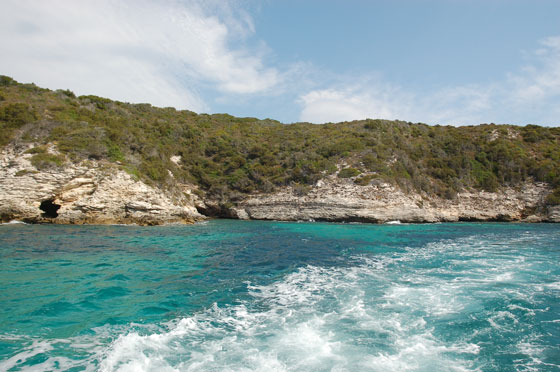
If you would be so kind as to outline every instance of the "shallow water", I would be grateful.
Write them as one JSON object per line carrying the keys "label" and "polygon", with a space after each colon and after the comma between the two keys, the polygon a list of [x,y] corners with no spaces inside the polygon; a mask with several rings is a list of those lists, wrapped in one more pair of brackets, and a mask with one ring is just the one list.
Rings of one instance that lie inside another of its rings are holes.
{"label": "shallow water", "polygon": [[218,220],[192,226],[141,227],[121,226],[61,226],[1,225],[0,235],[0,371],[86,370],[91,371],[527,371],[560,371],[560,224],[484,224],[380,225],[263,222]]}

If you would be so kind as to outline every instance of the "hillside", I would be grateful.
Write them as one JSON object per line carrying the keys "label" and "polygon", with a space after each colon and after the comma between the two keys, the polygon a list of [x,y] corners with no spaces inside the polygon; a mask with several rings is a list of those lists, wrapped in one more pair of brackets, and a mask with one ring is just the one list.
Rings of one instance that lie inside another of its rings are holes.
{"label": "hillside", "polygon": [[[86,167],[90,163],[127,173],[132,180],[179,198],[186,184],[192,192],[189,200],[199,199],[199,211],[211,215],[229,215],[228,210],[258,195],[274,195],[289,189],[296,199],[308,197],[323,179],[332,184],[343,184],[356,189],[386,185],[404,194],[452,202],[462,193],[498,193],[504,189],[519,190],[529,184],[543,188],[539,209],[560,205],[560,128],[487,124],[459,127],[437,126],[399,121],[369,120],[317,125],[307,123],[285,124],[269,119],[239,118],[224,114],[209,115],[166,108],[157,108],[147,104],[130,104],[93,96],[76,96],[69,90],[52,91],[29,84],[21,84],[6,76],[0,76],[0,144],[4,152],[26,157],[34,169],[19,169],[19,178],[30,172],[55,174],[71,167]],[[4,210],[4,221],[9,217]]]}

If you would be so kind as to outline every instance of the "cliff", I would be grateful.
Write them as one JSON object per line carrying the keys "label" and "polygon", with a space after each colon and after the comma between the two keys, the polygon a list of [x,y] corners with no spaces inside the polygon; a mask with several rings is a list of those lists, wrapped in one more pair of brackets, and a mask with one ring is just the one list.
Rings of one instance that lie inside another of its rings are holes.
{"label": "cliff", "polygon": [[[43,170],[32,165],[28,147],[7,146],[0,155],[0,218],[2,222],[17,220],[34,223],[85,224],[128,224],[151,225],[170,223],[191,223],[206,218],[199,210],[211,216],[261,220],[306,221],[335,221],[384,223],[392,221],[411,222],[492,221],[560,222],[560,207],[546,207],[545,201],[551,189],[545,183],[526,183],[517,188],[503,188],[496,192],[465,190],[450,200],[431,195],[405,191],[388,183],[380,182],[360,186],[351,178],[340,179],[334,175],[325,177],[305,192],[290,186],[272,193],[249,194],[234,203],[221,204],[213,199],[202,199],[192,192],[197,189],[195,185],[175,184],[173,191],[148,185],[110,163],[94,161],[84,161],[77,164],[66,162],[64,166]],[[55,146],[49,146],[49,152],[56,156]]]}
{"label": "cliff", "polygon": [[[0,218],[2,222],[17,220],[32,223],[86,224],[129,224],[150,225],[168,223],[190,223],[204,218],[195,209],[190,185],[181,185],[182,189],[175,193],[150,186],[107,162],[85,161],[75,164],[68,162],[64,166],[43,170],[38,169],[30,162],[31,154],[25,153],[26,147],[20,148],[9,146],[0,153]],[[56,154],[55,149],[51,146],[50,151]]]}
{"label": "cliff", "polygon": [[140,104],[131,104],[94,96],[77,96],[69,90],[52,91],[29,84],[22,84],[0,74],[0,221],[20,220],[38,223],[133,223],[145,225],[168,223],[190,223],[206,217],[220,217],[285,220],[361,221],[381,223],[396,220],[408,222],[466,221],[560,221],[560,128],[486,124],[464,127],[456,127],[374,119],[316,125],[305,123],[283,124],[270,119],[239,118],[224,114],[210,115]]}
{"label": "cliff", "polygon": [[384,223],[392,221],[409,222],[501,221],[546,222],[560,222],[560,207],[547,207],[544,202],[551,189],[542,183],[527,183],[515,188],[503,188],[496,192],[489,192],[473,190],[459,192],[456,197],[450,200],[431,195],[414,192],[405,193],[399,188],[387,183],[359,186],[347,179],[341,179],[331,176],[319,182],[304,195],[300,195],[291,187],[273,194],[254,195],[240,202],[233,210],[238,218],[246,219],[322,221],[336,221]]}

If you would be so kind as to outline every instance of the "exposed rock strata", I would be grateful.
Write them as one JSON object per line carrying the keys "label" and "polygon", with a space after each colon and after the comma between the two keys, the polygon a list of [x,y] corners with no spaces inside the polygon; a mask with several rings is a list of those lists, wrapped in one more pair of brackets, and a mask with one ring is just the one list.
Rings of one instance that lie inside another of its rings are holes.
{"label": "exposed rock strata", "polygon": [[505,188],[496,193],[477,191],[466,191],[459,193],[455,199],[451,200],[415,193],[405,193],[400,189],[389,184],[381,183],[375,185],[359,186],[349,179],[338,179],[332,176],[318,182],[305,196],[298,196],[294,190],[290,188],[273,194],[254,195],[239,204],[234,210],[240,219],[292,220],[353,221],[381,223],[396,220],[404,222],[491,221],[560,222],[560,207],[546,208],[543,201],[551,190],[544,184],[525,184],[519,189]]}
{"label": "exposed rock strata", "polygon": [[[135,179],[127,173],[108,163],[91,161],[75,164],[67,163],[64,167],[40,171],[33,166],[29,160],[32,155],[24,153],[25,148],[19,149],[8,147],[0,155],[0,218],[2,222],[13,220],[42,223],[42,222],[72,224],[118,224],[122,223],[147,225],[167,223],[191,223],[204,217],[198,213],[191,199],[188,186],[184,186],[183,192],[173,194],[157,189]],[[41,203],[45,201],[51,205],[60,206],[54,213],[56,217],[40,209]]]}
{"label": "exposed rock strata", "polygon": [[12,146],[4,149],[0,156],[0,221],[16,220],[41,223],[96,224],[131,223],[145,225],[180,222],[188,223],[205,218],[199,211],[206,215],[244,219],[285,220],[352,221],[382,223],[397,220],[404,222],[489,221],[560,222],[560,206],[546,208],[544,201],[550,190],[545,184],[526,184],[518,189],[505,188],[496,193],[477,191],[463,191],[452,200],[414,193],[406,193],[394,186],[384,183],[379,183],[362,186],[356,185],[352,179],[342,179],[330,176],[320,181],[305,195],[289,187],[274,193],[251,195],[233,205],[201,200],[191,192],[195,186],[189,185],[174,185],[175,192],[161,190],[137,180],[113,164],[105,162],[88,161],[48,170],[38,170],[30,162],[31,155],[25,153],[26,148],[16,148]]}

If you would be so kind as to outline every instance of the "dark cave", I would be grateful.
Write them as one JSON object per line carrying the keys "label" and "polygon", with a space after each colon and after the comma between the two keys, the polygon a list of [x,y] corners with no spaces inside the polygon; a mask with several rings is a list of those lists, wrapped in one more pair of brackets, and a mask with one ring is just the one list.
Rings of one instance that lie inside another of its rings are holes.
{"label": "dark cave", "polygon": [[57,214],[58,209],[62,206],[54,203],[54,199],[51,199],[47,200],[41,201],[40,208],[43,212],[42,216],[48,218],[54,218],[58,217],[58,212]]}

